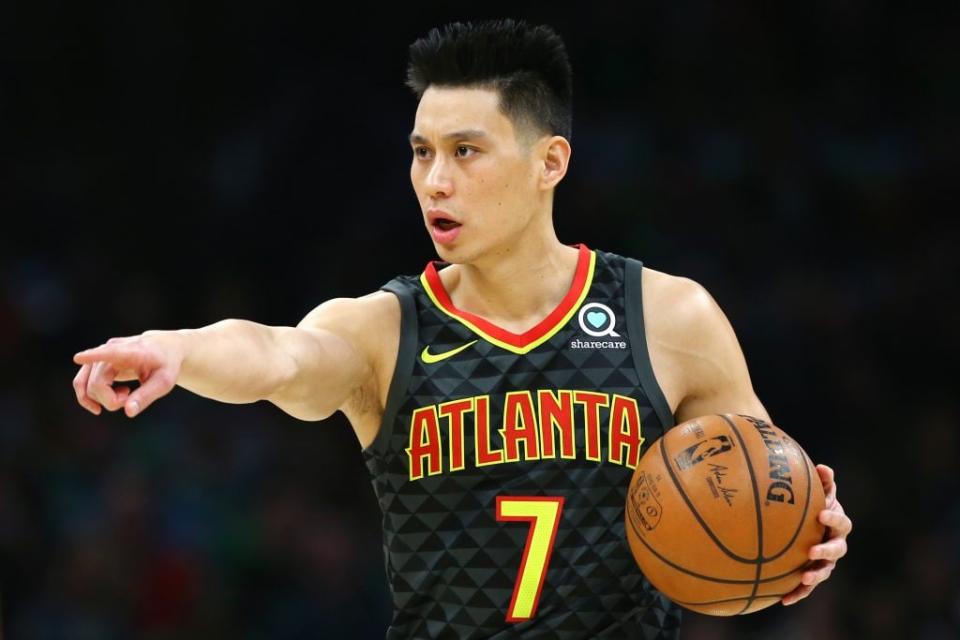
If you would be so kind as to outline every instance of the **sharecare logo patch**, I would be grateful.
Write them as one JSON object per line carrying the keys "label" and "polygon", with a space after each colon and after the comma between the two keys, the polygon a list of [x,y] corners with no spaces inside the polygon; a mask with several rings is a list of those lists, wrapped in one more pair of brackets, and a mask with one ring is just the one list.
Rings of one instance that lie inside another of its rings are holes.
{"label": "sharecare logo patch", "polygon": [[610,307],[601,303],[593,302],[585,305],[581,308],[578,315],[578,319],[581,329],[590,336],[599,337],[610,336],[619,338],[619,334],[614,330],[615,320],[615,315]]}
{"label": "sharecare logo patch", "polygon": [[582,331],[593,338],[607,338],[603,340],[585,340],[575,339],[570,342],[570,348],[575,349],[603,348],[626,349],[627,344],[615,330],[616,316],[610,307],[601,303],[593,302],[583,305],[578,314],[578,321]]}

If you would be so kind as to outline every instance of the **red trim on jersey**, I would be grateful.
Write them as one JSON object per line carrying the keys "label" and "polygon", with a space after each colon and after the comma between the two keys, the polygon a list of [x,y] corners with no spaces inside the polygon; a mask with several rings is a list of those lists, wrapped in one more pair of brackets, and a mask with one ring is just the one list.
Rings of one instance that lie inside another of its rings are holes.
{"label": "red trim on jersey", "polygon": [[458,308],[454,305],[444,287],[435,265],[444,263],[437,261],[429,261],[424,271],[424,274],[433,294],[444,310],[452,315],[468,321],[494,338],[518,348],[522,348],[541,337],[556,327],[557,323],[569,312],[579,298],[586,284],[590,261],[590,251],[584,243],[570,245],[579,248],[578,260],[573,281],[569,290],[557,307],[543,320],[535,326],[522,334],[513,333],[481,317]]}

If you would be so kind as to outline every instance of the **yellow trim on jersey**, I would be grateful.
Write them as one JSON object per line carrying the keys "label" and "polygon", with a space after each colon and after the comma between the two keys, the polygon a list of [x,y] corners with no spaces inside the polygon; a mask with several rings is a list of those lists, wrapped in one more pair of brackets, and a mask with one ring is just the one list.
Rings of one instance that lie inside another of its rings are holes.
{"label": "yellow trim on jersey", "polygon": [[525,354],[551,338],[563,327],[577,311],[588,294],[591,287],[595,269],[596,253],[592,249],[590,253],[588,270],[583,288],[578,298],[565,315],[558,321],[556,325],[534,341],[522,347],[518,347],[502,341],[488,334],[471,322],[451,312],[440,304],[430,286],[425,273],[421,273],[420,281],[427,294],[436,307],[445,314],[458,321],[489,342],[504,349],[520,355]]}

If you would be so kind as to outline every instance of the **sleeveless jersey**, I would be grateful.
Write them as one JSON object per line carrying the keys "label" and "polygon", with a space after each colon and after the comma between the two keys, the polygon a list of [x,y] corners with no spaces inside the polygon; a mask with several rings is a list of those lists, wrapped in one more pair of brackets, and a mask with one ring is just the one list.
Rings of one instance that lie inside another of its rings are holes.
{"label": "sleeveless jersey", "polygon": [[362,453],[383,515],[385,563],[395,609],[386,638],[678,638],[680,609],[650,585],[635,563],[626,538],[624,517],[628,485],[640,455],[675,422],[649,363],[643,319],[640,261],[580,245],[577,272],[566,297],[543,322],[523,334],[514,334],[453,305],[437,273],[446,263],[432,260],[420,276],[398,276],[380,288],[398,295],[401,306],[401,332],[397,360],[379,433]]}

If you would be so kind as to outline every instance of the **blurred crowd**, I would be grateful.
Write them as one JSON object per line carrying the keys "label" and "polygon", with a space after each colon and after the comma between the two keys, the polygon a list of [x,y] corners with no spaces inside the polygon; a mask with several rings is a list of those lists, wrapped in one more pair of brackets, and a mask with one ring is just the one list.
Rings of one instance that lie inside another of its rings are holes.
{"label": "blurred crowd", "polygon": [[[434,256],[406,173],[415,102],[402,85],[406,46],[435,24],[468,17],[437,6],[382,25],[361,20],[331,23],[316,9],[213,7],[181,12],[168,6],[72,7],[22,3],[0,48],[0,208],[17,222],[0,234],[0,407],[0,627],[9,639],[382,638],[391,614],[377,507],[355,437],[341,414],[319,423],[300,422],[264,402],[244,406],[215,403],[178,388],[132,421],[119,412],[92,416],[74,401],[72,353],[121,335],[210,324],[227,316],[291,326],[323,299],[369,293],[398,273],[417,273]],[[567,42],[575,68],[573,161],[557,193],[555,220],[561,240],[637,257],[655,269],[695,279],[710,291],[727,314],[743,346],[755,388],[775,422],[836,473],[840,500],[855,522],[848,553],[831,577],[801,604],[720,620],[686,612],[682,637],[692,640],[728,639],[955,638],[960,636],[960,435],[952,365],[958,354],[956,222],[947,195],[956,185],[949,132],[956,133],[958,52],[948,13],[915,15],[865,3],[825,3],[800,9],[680,2],[625,18],[619,5],[598,3],[589,14],[510,11],[511,15],[554,25]]]}

